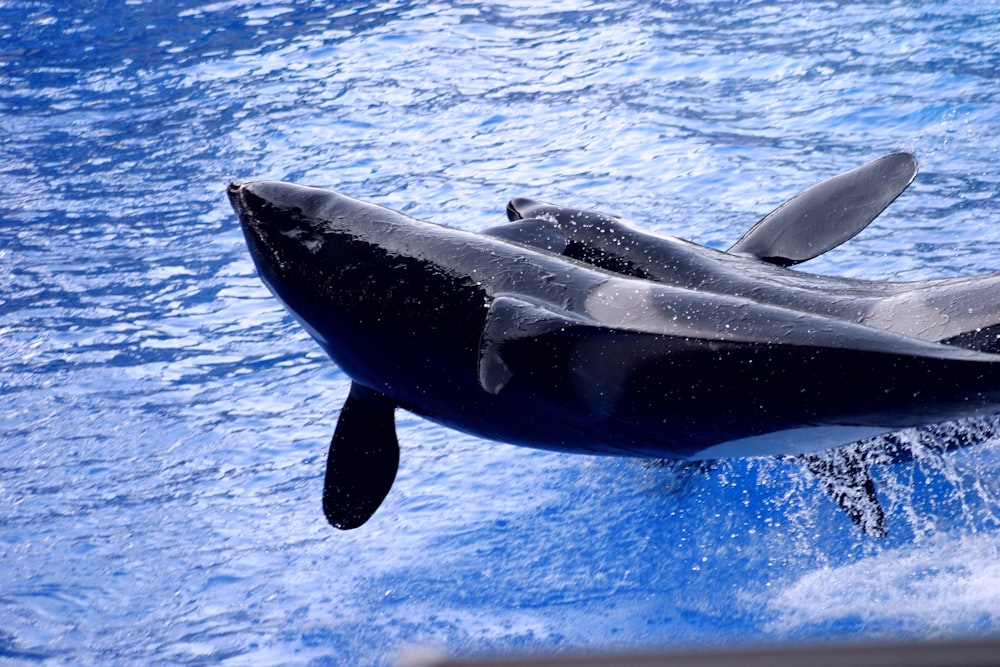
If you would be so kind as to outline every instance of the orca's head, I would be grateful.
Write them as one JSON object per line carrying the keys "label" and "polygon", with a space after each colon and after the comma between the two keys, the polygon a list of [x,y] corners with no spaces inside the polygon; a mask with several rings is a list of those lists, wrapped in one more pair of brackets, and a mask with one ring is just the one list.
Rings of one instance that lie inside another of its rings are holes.
{"label": "orca's head", "polygon": [[413,219],[398,212],[326,189],[276,181],[232,182],[228,188],[228,197],[239,218],[252,256],[265,282],[282,297],[282,282],[306,278],[313,283],[323,276],[330,276],[346,265],[356,265],[364,258],[366,246],[377,245],[388,236],[412,225]]}
{"label": "orca's head", "polygon": [[229,199],[240,220],[253,257],[263,275],[280,274],[290,268],[288,264],[314,264],[316,256],[335,250],[341,236],[364,234],[365,208],[377,208],[329,190],[283,182],[271,181],[246,182],[234,181],[228,187]]}
{"label": "orca's head", "polygon": [[[441,374],[444,364],[453,363],[476,369],[479,335],[487,301],[485,288],[470,276],[465,266],[479,266],[478,257],[496,261],[496,241],[484,241],[485,251],[470,243],[476,236],[412,218],[403,213],[320,188],[277,182],[235,182],[228,187],[228,196],[240,220],[249,250],[261,280],[346,374],[361,385],[390,396],[408,386],[406,377]],[[467,356],[455,363],[456,349]]]}
{"label": "orca's head", "polygon": [[328,350],[345,334],[345,322],[358,320],[360,309],[372,307],[370,294],[377,292],[372,285],[373,267],[386,253],[379,243],[410,220],[402,214],[325,189],[275,181],[234,182],[228,186],[228,197],[239,218],[250,252],[262,281],[307,330]]}

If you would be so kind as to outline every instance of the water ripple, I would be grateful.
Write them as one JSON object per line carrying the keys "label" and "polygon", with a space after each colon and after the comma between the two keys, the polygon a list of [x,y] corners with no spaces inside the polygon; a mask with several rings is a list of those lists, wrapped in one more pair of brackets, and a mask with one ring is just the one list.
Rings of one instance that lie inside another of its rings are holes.
{"label": "water ripple", "polygon": [[[799,463],[767,460],[667,466],[549,454],[481,442],[400,414],[403,467],[386,505],[363,531],[333,534],[319,512],[323,458],[348,383],[260,285],[222,191],[230,177],[294,179],[333,187],[446,224],[475,229],[502,221],[509,196],[531,196],[621,213],[647,227],[724,248],[761,216],[803,187],[891,150],[915,150],[922,170],[912,188],[859,238],[812,263],[809,270],[875,278],[916,278],[990,271],[1000,266],[997,159],[1000,130],[1000,10],[995,3],[569,2],[552,7],[516,0],[492,3],[140,0],[90,5],[11,0],[0,14],[0,496],[0,658],[57,663],[386,664],[408,645],[436,645],[458,652],[709,643],[995,632],[991,602],[960,582],[989,583],[1000,494],[993,422],[955,425],[971,446],[943,454],[931,445],[949,440],[937,430],[902,434],[915,457],[876,469],[894,533],[880,545],[860,537]],[[879,575],[867,598],[845,595],[871,572]],[[921,611],[909,616],[878,605],[885,598]],[[927,569],[930,554],[956,554],[941,570]]]}

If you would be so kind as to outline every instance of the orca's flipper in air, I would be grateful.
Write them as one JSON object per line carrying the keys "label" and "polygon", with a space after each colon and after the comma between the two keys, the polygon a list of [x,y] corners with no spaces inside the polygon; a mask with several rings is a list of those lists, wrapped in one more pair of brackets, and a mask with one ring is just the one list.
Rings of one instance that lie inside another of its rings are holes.
{"label": "orca's flipper in air", "polygon": [[789,266],[809,260],[838,246],[858,234],[907,188],[917,173],[917,162],[911,154],[901,152],[886,155],[863,166],[823,181],[797,194],[755,224],[728,252],[747,255],[781,266]]}
{"label": "orca's flipper in air", "polygon": [[394,425],[394,405],[381,394],[356,383],[352,383],[349,395],[342,409],[329,450],[323,494],[323,508],[327,519],[334,527],[345,530],[356,528],[364,524],[378,508],[388,493],[395,479],[399,461],[399,448]]}
{"label": "orca's flipper in air", "polygon": [[855,447],[843,447],[837,449],[811,454],[800,455],[800,458],[819,479],[824,489],[862,531],[870,537],[880,539],[886,537],[888,530],[883,509],[879,503],[875,491],[863,454]]}

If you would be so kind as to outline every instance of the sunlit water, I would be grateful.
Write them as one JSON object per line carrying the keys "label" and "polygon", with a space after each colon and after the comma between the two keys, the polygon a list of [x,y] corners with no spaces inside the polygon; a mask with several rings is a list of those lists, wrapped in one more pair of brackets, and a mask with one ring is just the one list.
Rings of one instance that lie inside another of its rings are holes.
{"label": "sunlit water", "polygon": [[[508,197],[528,196],[619,213],[648,228],[724,248],[770,209],[807,185],[893,150],[912,150],[922,164],[916,183],[859,238],[804,267],[812,271],[884,279],[910,279],[1000,270],[1000,4],[994,1],[897,3],[653,2],[534,3],[122,2],[6,1],[0,12],[0,660],[71,664],[388,664],[409,647],[433,647],[460,654],[999,634],[1000,623],[1000,446],[992,418],[903,435],[916,459],[872,471],[891,524],[885,541],[863,538],[799,462],[760,459],[685,467],[552,454],[476,440],[400,413],[402,466],[386,504],[365,528],[343,534],[326,526],[319,505],[325,451],[348,383],[259,283],[222,190],[230,177],[287,179],[327,186],[466,230],[500,223]],[[949,432],[975,442],[959,451],[937,452]]]}

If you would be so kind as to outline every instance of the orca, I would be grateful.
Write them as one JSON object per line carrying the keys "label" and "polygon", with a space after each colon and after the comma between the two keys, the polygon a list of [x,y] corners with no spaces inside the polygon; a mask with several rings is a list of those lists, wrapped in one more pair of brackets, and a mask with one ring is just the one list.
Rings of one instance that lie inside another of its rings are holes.
{"label": "orca", "polygon": [[[446,227],[325,189],[276,181],[232,182],[227,190],[262,281],[353,382],[329,447],[323,498],[324,514],[333,526],[350,530],[366,523],[390,491],[400,460],[393,413],[399,407],[451,428],[488,439],[563,452],[696,460],[733,456],[803,456],[833,496],[870,535],[884,535],[884,520],[862,462],[828,453],[831,448],[900,429],[1000,411],[1000,274],[903,283],[865,281],[806,274],[788,268],[835,247],[864,229],[912,180],[917,166],[908,154],[893,154],[805,190],[757,224],[727,252],[640,231],[614,216],[516,198],[507,207],[512,222],[477,233]],[[839,474],[854,480],[845,487],[836,483]]]}

